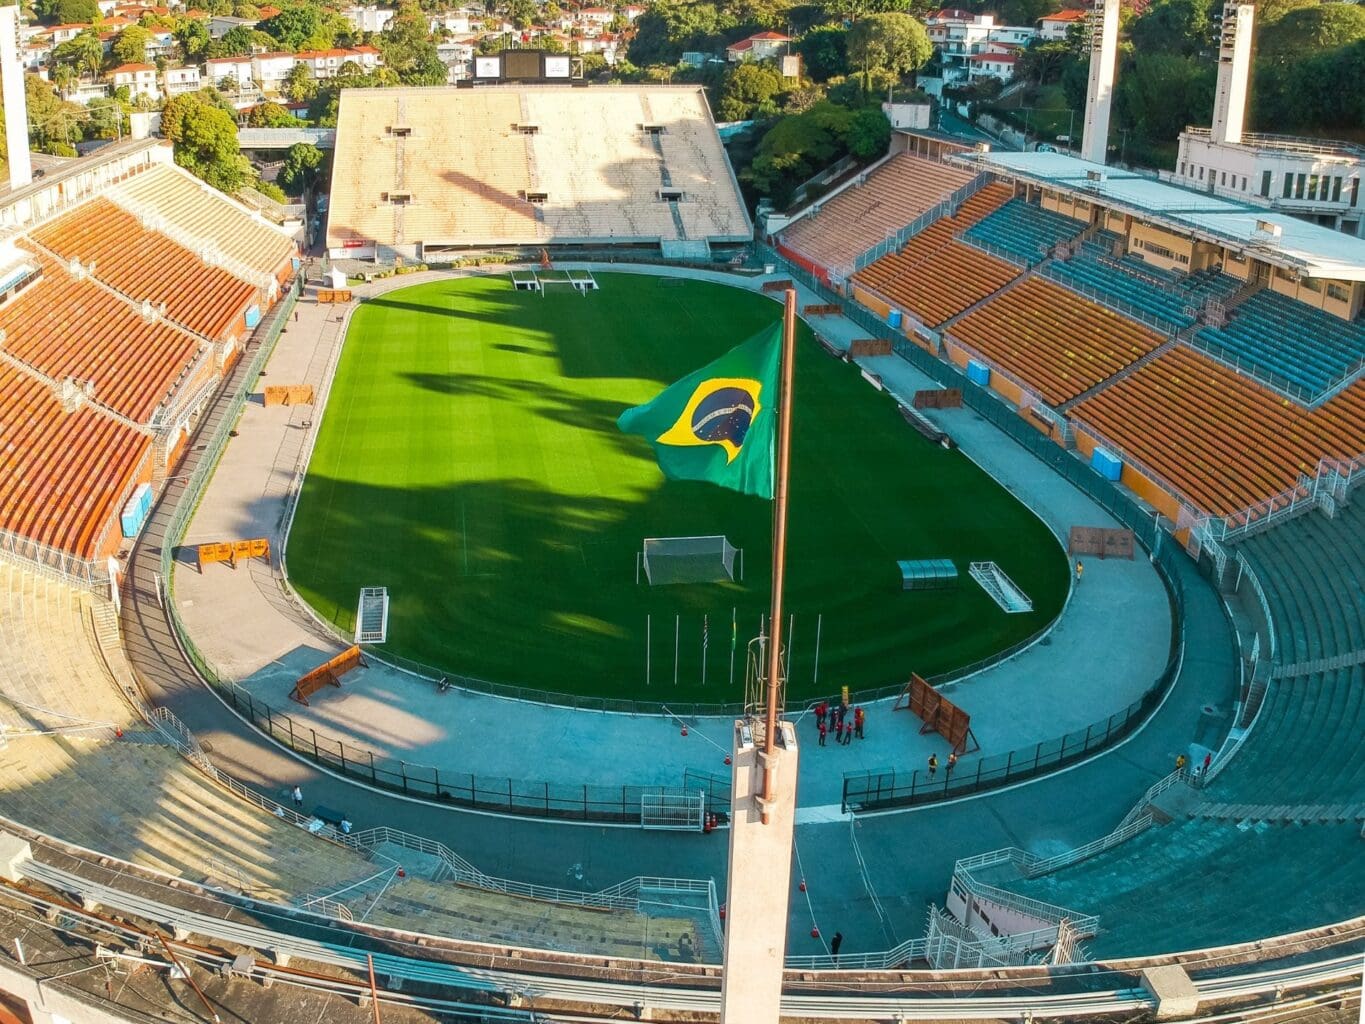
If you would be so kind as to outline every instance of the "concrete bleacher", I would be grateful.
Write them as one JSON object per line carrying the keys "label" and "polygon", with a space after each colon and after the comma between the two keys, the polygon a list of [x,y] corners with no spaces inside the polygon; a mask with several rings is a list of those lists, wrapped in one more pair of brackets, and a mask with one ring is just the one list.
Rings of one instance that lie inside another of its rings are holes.
{"label": "concrete bleacher", "polygon": [[1052,247],[1079,234],[1085,229],[1085,225],[1067,216],[1043,209],[1022,199],[1012,199],[968,229],[963,237],[968,241],[983,244],[1005,252],[1022,262],[1031,265],[1040,262]]}
{"label": "concrete bleacher", "polygon": [[931,327],[948,320],[1003,286],[1020,272],[1017,267],[956,241],[954,237],[1009,199],[1011,192],[1004,186],[991,183],[966,199],[952,217],[940,218],[913,236],[901,250],[884,256],[854,275],[853,284],[870,289]]}
{"label": "concrete bleacher", "polygon": [[952,325],[951,335],[1028,385],[1052,406],[1062,404],[1117,373],[1161,345],[1164,339],[1150,330],[1060,286],[1033,276],[1005,291]]}
{"label": "concrete bleacher", "polygon": [[1197,334],[1197,343],[1206,343],[1226,357],[1230,356],[1282,378],[1315,395],[1325,391],[1365,364],[1365,321],[1347,321],[1267,289],[1252,295],[1234,309],[1223,327],[1206,327]]}
{"label": "concrete bleacher", "polygon": [[1199,511],[1224,516],[1273,497],[1296,485],[1301,474],[1313,475],[1322,458],[1350,458],[1365,449],[1365,383],[1358,382],[1316,408],[1307,410],[1195,351],[1181,345],[1078,403],[1069,414],[1074,421],[1099,435],[1118,452],[1145,465]]}
{"label": "concrete bleacher", "polygon": [[107,549],[108,535],[119,500],[145,462],[153,440],[88,403],[66,412],[58,394],[46,381],[0,363],[0,437],[4,438],[4,472],[0,474],[0,528],[86,560],[113,553]]}
{"label": "concrete bleacher", "polygon": [[[327,236],[329,247],[390,246],[445,248],[612,242],[652,243],[678,239],[740,243],[751,238],[751,226],[701,90],[695,87],[660,88],[610,87],[581,90],[550,86],[508,86],[477,89],[402,89],[350,91],[341,100]],[[662,188],[682,191],[675,218],[673,204],[659,195]],[[405,197],[400,204],[388,199],[397,193]]]}
{"label": "concrete bleacher", "polygon": [[1100,917],[1099,933],[1083,943],[1092,958],[1187,950],[1253,940],[1349,918],[1360,912],[1360,893],[1365,891],[1365,857],[1361,857],[1360,823],[1283,825],[1188,818],[1153,827],[1104,852],[1058,871],[1033,878],[980,878],[1019,895]]}
{"label": "concrete bleacher", "polygon": [[97,198],[31,232],[33,240],[65,259],[74,259],[100,280],[133,299],[164,306],[168,319],[212,340],[239,339],[247,330],[243,315],[256,300],[256,288],[220,268],[204,264],[197,255],[164,235],[144,228],[138,219],[106,199]]}
{"label": "concrete bleacher", "polygon": [[973,174],[962,169],[908,154],[898,154],[883,162],[859,182],[818,203],[818,212],[813,210],[791,224],[779,236],[781,245],[826,268],[849,267],[858,256],[890,237],[971,181]]}
{"label": "concrete bleacher", "polygon": [[195,241],[219,251],[236,266],[282,283],[293,275],[292,259],[297,255],[297,247],[291,236],[175,165],[158,164],[133,175],[108,191],[107,198],[139,215],[145,212],[164,219],[164,229],[181,241]]}
{"label": "concrete bleacher", "polygon": [[43,277],[0,308],[0,330],[5,331],[4,351],[58,382],[69,377],[92,383],[95,401],[132,420],[145,424],[191,367],[200,351],[202,341],[166,322],[149,320],[140,314],[136,305],[86,278],[78,278],[54,260],[39,255]]}
{"label": "concrete bleacher", "polygon": [[1276,634],[1278,660],[1286,665],[1365,650],[1365,526],[1365,512],[1356,503],[1341,507],[1333,520],[1319,514],[1301,515],[1271,530],[1242,540],[1236,548],[1261,584],[1266,595]]}

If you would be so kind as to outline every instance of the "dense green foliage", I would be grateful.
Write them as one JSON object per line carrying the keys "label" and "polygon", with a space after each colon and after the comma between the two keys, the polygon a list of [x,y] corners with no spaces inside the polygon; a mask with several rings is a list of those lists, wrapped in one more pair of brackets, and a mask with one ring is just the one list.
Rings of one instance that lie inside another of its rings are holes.
{"label": "dense green foliage", "polygon": [[284,189],[293,194],[302,194],[306,188],[312,185],[323,163],[324,155],[317,147],[309,143],[300,143],[292,146],[287,152],[278,176],[278,183]]}
{"label": "dense green foliage", "polygon": [[[449,671],[561,692],[634,699],[728,701],[740,699],[745,647],[769,598],[771,504],[705,483],[665,481],[646,441],[617,431],[617,415],[776,320],[779,307],[755,293],[696,281],[665,287],[655,278],[609,273],[586,299],[562,285],[545,293],[514,292],[506,277],[440,281],[363,302],[353,317],[288,543],[292,582],[320,614],[350,631],[360,586],[387,585],[391,599],[387,650]],[[820,683],[858,689],[961,666],[1027,637],[1058,614],[1068,586],[1068,561],[1046,526],[964,455],[929,443],[904,425],[892,400],[867,386],[856,368],[827,358],[803,328],[796,363],[787,602],[793,616],[789,693],[794,699],[812,693],[816,619],[822,615]],[[644,537],[721,535],[743,550],[742,581],[652,587],[636,580],[636,558]],[[1035,612],[1007,616],[965,575],[967,561],[994,560],[1034,599]],[[902,593],[897,559],[954,557],[964,574],[956,589]],[[733,685],[729,673],[732,609],[739,643]],[[707,624],[706,683],[702,686],[703,616]],[[675,615],[678,623],[678,681],[673,683]],[[651,675],[645,686],[647,632]]]}
{"label": "dense green foliage", "polygon": [[251,182],[254,176],[246,159],[240,154],[237,144],[237,128],[231,109],[209,89],[176,97],[167,102],[162,114],[162,132],[174,145],[175,162],[222,191],[231,192]]}

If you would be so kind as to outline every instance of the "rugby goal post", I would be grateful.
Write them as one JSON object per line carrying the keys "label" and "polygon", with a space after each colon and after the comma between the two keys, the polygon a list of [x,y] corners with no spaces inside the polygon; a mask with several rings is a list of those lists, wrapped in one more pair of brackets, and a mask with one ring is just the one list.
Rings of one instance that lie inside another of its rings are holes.
{"label": "rugby goal post", "polygon": [[743,580],[743,550],[733,547],[724,535],[705,536],[645,538],[637,560],[637,584],[643,569],[644,578],[651,586],[689,583]]}

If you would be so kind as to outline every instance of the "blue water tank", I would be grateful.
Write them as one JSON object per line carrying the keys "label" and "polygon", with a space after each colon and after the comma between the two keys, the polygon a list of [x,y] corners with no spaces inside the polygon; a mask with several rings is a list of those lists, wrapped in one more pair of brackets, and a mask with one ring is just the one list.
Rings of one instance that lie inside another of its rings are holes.
{"label": "blue water tank", "polygon": [[121,530],[124,537],[130,538],[136,536],[146,519],[151,507],[151,489],[149,484],[143,483],[134,492],[125,504],[120,515]]}
{"label": "blue water tank", "polygon": [[902,312],[899,310],[891,309],[888,314],[888,322],[889,326],[895,329],[900,329],[902,324]]}
{"label": "blue water tank", "polygon": [[298,256],[294,256],[291,261],[293,270],[298,271],[301,267],[301,260]]}
{"label": "blue water tank", "polygon": [[1106,479],[1117,482],[1121,479],[1123,464],[1119,458],[1102,447],[1096,447],[1092,453],[1091,462],[1092,467]]}
{"label": "blue water tank", "polygon": [[969,360],[966,369],[966,373],[969,380],[976,384],[983,386],[989,386],[991,374],[989,367],[981,363],[974,360]]}
{"label": "blue water tank", "polygon": [[254,304],[245,311],[245,323],[248,328],[254,328],[261,322],[261,313],[259,305]]}

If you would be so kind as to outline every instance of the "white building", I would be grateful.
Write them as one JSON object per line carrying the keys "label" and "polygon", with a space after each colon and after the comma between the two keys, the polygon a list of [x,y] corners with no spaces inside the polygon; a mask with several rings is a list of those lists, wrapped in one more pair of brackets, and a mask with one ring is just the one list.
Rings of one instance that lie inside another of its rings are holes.
{"label": "white building", "polygon": [[354,6],[342,10],[340,14],[359,31],[375,33],[382,32],[396,14],[396,9],[374,6]]}
{"label": "white building", "polygon": [[252,58],[248,56],[233,56],[235,57],[215,58],[206,61],[204,67],[204,77],[210,84],[221,86],[225,83],[240,85],[250,85],[253,81]]}
{"label": "white building", "polygon": [[255,54],[250,58],[251,68],[251,78],[262,91],[270,95],[278,94],[296,63],[295,54],[277,51]]}
{"label": "white building", "polygon": [[1005,51],[987,51],[970,56],[967,60],[968,81],[972,81],[982,77],[993,77],[1008,83],[1014,76],[1015,65],[1019,59],[1018,54]]}
{"label": "white building", "polygon": [[179,67],[167,68],[163,74],[163,87],[167,97],[174,97],[184,93],[198,91],[201,87],[201,69],[196,66]]}
{"label": "white building", "polygon": [[974,77],[987,72],[974,71],[969,58],[990,50],[991,43],[1025,46],[1038,34],[1034,27],[996,25],[992,15],[980,15],[957,9],[942,9],[926,18],[926,28],[931,42],[940,56],[945,80],[951,81]]}
{"label": "white building", "polygon": [[346,49],[339,48],[317,51],[304,51],[292,56],[297,62],[307,66],[315,81],[336,77],[342,67],[347,63],[354,63],[367,73],[371,72],[383,64],[378,49],[369,45]]}
{"label": "white building", "polygon": [[769,59],[785,54],[792,41],[791,37],[781,33],[770,31],[757,33],[726,47],[726,59],[733,63],[749,60],[760,60]]}
{"label": "white building", "polygon": [[131,98],[145,96],[153,100],[160,99],[161,95],[156,66],[142,63],[129,63],[118,66],[109,72],[109,78],[114,89],[127,87]]}
{"label": "white building", "polygon": [[216,15],[209,18],[208,30],[211,39],[220,39],[235,27],[255,28],[256,20],[223,15]]}
{"label": "white building", "polygon": [[1180,138],[1175,172],[1162,175],[1179,184],[1247,201],[1358,236],[1365,236],[1365,198],[1360,181],[1365,175],[1365,148],[1353,144],[1246,132],[1243,127],[1250,82],[1254,8],[1249,4],[1228,3],[1224,8],[1213,121],[1210,129],[1187,127]]}
{"label": "white building", "polygon": [[1039,26],[1038,37],[1044,41],[1065,41],[1072,27],[1078,24],[1084,24],[1090,13],[1086,10],[1066,9],[1039,19]]}

